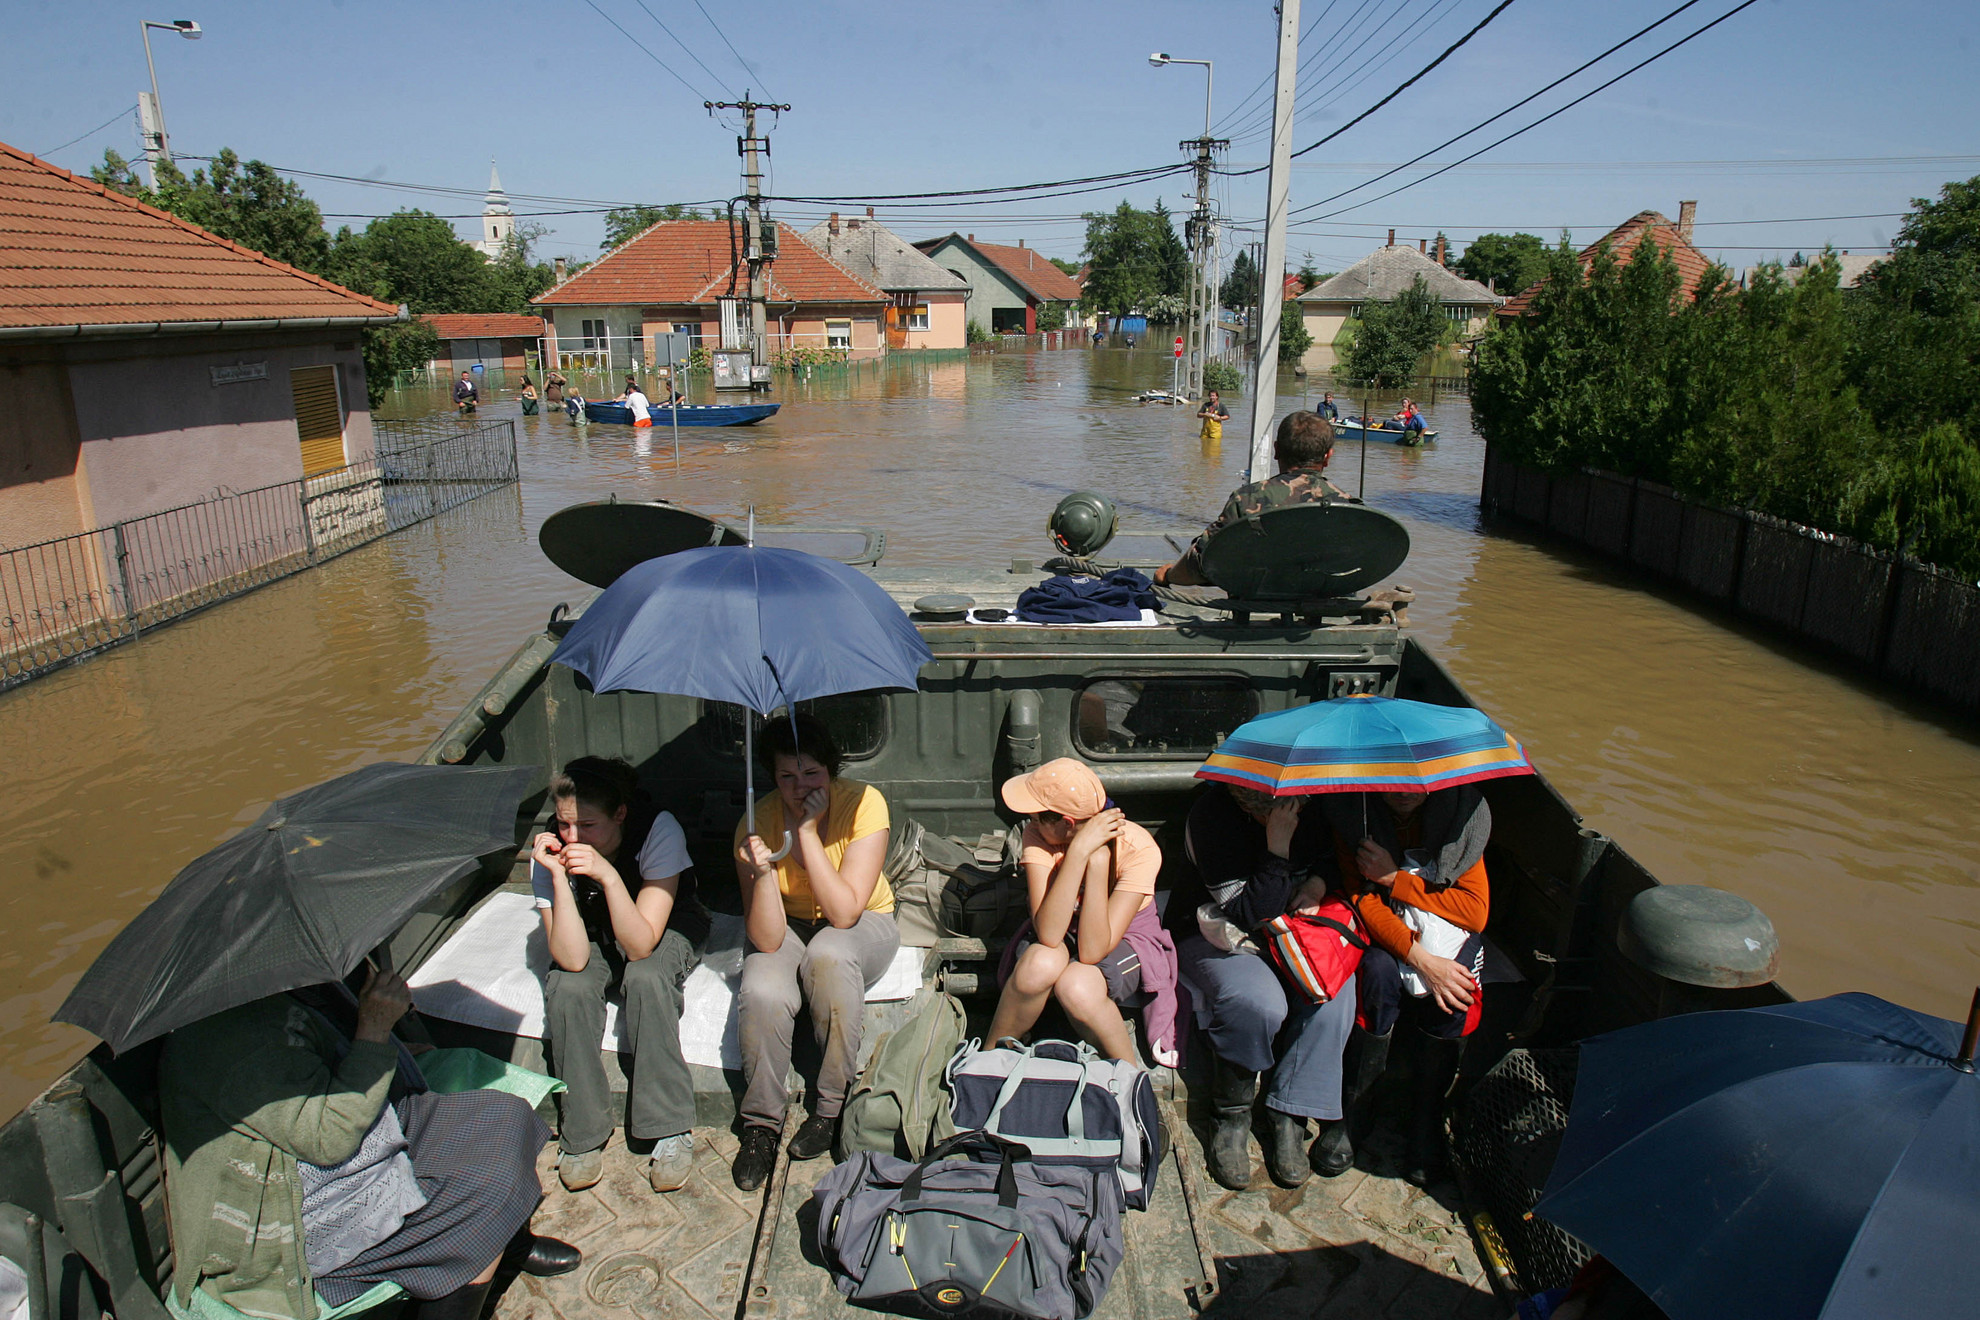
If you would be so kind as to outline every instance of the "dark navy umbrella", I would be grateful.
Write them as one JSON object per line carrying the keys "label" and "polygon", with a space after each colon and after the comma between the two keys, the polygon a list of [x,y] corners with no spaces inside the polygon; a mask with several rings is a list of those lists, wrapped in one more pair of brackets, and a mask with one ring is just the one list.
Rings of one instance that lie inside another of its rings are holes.
{"label": "dark navy umbrella", "polygon": [[1544,1195],[1533,1210],[1601,1252],[1675,1320],[1736,1316],[1746,1320],[1973,1315],[1980,1309],[1980,1083],[1972,1064],[1980,995],[1963,1041],[1959,1024],[1902,1008],[1867,994],[1846,994],[1799,1004],[1678,1016],[1592,1038],[1582,1044],[1569,1124]]}
{"label": "dark navy umbrella", "polygon": [[[686,695],[743,705],[762,715],[794,702],[846,692],[915,687],[920,666],[934,658],[912,622],[881,587],[853,567],[796,550],[747,546],[710,546],[662,556],[637,565],[616,579],[578,618],[551,659],[584,674],[596,692],[625,690]],[[753,778],[747,796],[753,833]],[[754,774],[746,747],[746,775]]]}

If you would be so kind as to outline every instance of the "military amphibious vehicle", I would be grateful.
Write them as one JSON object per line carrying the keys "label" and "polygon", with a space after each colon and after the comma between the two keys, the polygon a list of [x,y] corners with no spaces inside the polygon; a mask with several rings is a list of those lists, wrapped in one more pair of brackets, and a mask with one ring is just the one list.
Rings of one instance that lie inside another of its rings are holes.
{"label": "military amphibious vehicle", "polygon": [[[1256,1169],[1250,1191],[1226,1192],[1204,1177],[1201,1134],[1206,1048],[1155,1074],[1171,1138],[1149,1210],[1127,1215],[1127,1256],[1099,1316],[1505,1314],[1513,1293],[1565,1281],[1579,1246],[1521,1215],[1537,1194],[1564,1118],[1576,1038],[1685,1009],[1781,1002],[1769,945],[1755,956],[1746,926],[1726,937],[1643,916],[1638,897],[1659,884],[1615,841],[1589,829],[1541,774],[1484,784],[1493,815],[1486,1023],[1472,1039],[1452,1131],[1462,1185],[1424,1190],[1363,1170],[1282,1190]],[[1163,893],[1185,877],[1180,835],[1204,755],[1241,722],[1288,706],[1360,692],[1470,706],[1466,692],[1408,629],[1409,591],[1394,584],[1408,547],[1403,527],[1373,509],[1319,503],[1269,511],[1220,534],[1204,555],[1215,588],[1172,591],[1138,622],[1041,626],[1011,619],[1020,592],[1063,568],[1153,567],[1173,557],[1175,537],[1127,531],[1074,565],[1046,556],[966,573],[890,572],[882,534],[861,529],[763,528],[757,539],[861,565],[910,615],[933,653],[915,691],[856,693],[805,703],[836,732],[853,776],[885,792],[898,836],[912,826],[996,872],[1013,822],[996,791],[1005,778],[1062,755],[1089,762],[1113,798],[1164,845]],[[805,1202],[830,1160],[793,1163],[786,1152],[760,1192],[736,1192],[729,1175],[739,1074],[699,1065],[696,1173],[680,1192],[656,1196],[617,1136],[603,1183],[575,1195],[559,1189],[548,1150],[538,1230],[580,1244],[586,1264],[564,1278],[515,1280],[498,1303],[501,1316],[811,1316],[842,1308],[826,1271],[807,1257]],[[155,1046],[114,1058],[100,1048],[0,1131],[0,1251],[27,1271],[29,1320],[161,1319],[174,1268],[154,1092]],[[587,601],[540,602],[544,620],[430,747],[428,762],[537,766],[539,788],[516,823],[519,846],[551,811],[541,790],[553,768],[583,753],[626,757],[686,830],[709,907],[740,912],[728,843],[744,808],[742,712],[684,696],[593,692],[550,656]],[[568,510],[545,525],[545,550],[575,578],[602,585],[644,558],[692,546],[741,542],[741,530],[671,505],[605,503]],[[406,924],[382,952],[414,978],[480,910],[528,894],[526,854],[497,856]],[[914,981],[961,997],[979,1033],[994,1001],[998,941],[936,929],[913,956]],[[541,1043],[530,1036],[450,1021],[428,1009],[414,1029],[540,1067]],[[896,998],[869,1005],[868,1053],[906,1009]]]}

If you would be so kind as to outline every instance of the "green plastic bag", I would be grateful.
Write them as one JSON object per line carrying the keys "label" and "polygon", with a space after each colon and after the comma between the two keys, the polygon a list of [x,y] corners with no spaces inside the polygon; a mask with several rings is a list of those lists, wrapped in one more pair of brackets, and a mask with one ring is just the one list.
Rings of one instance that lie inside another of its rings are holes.
{"label": "green plastic bag", "polygon": [[477,1089],[490,1089],[518,1096],[534,1107],[540,1106],[544,1099],[567,1089],[565,1083],[555,1078],[523,1068],[472,1048],[447,1048],[432,1050],[416,1056],[416,1062],[431,1091],[444,1094]]}

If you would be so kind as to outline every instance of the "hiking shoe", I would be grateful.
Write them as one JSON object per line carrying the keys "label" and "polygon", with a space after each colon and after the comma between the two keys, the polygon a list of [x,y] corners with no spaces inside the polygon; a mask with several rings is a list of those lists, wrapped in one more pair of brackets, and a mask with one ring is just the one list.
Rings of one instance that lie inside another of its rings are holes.
{"label": "hiking shoe", "polygon": [[651,1187],[656,1193],[671,1192],[683,1186],[691,1173],[693,1160],[691,1132],[686,1132],[658,1141],[652,1151],[647,1170]]}
{"label": "hiking shoe", "polygon": [[805,1120],[789,1144],[789,1150],[793,1160],[805,1161],[830,1153],[836,1136],[838,1121],[836,1116],[828,1117],[812,1115]]}
{"label": "hiking shoe", "polygon": [[560,1154],[557,1168],[559,1180],[566,1190],[574,1192],[592,1187],[601,1180],[603,1171],[603,1148],[581,1153],[564,1152]]}
{"label": "hiking shoe", "polygon": [[768,1128],[752,1125],[744,1128],[739,1149],[732,1165],[733,1182],[739,1190],[750,1191],[761,1188],[775,1165],[777,1132]]}

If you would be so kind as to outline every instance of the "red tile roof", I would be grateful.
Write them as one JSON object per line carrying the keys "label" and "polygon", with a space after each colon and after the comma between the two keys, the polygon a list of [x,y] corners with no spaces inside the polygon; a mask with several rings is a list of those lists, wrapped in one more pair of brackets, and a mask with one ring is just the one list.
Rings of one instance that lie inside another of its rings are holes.
{"label": "red tile roof", "polygon": [[[731,264],[740,265],[741,225],[732,228],[727,220],[679,220],[658,222],[590,266],[534,300],[535,305],[711,304],[729,290]],[[886,302],[883,292],[852,274],[804,241],[796,230],[778,223],[779,251],[769,270],[769,296],[772,301],[808,303]],[[734,283],[739,296],[747,296],[746,271],[738,268]]]}
{"label": "red tile roof", "polygon": [[397,309],[217,237],[182,220],[0,143],[0,327],[19,328],[337,317],[395,318]]}
{"label": "red tile roof", "polygon": [[535,316],[512,314],[427,314],[419,318],[433,326],[440,339],[496,338],[540,338],[544,332],[543,318]]}
{"label": "red tile roof", "polygon": [[1040,301],[1078,301],[1083,293],[1081,286],[1043,255],[1026,247],[970,242],[970,246],[996,265]]}
{"label": "red tile roof", "polygon": [[[1627,260],[1648,233],[1654,236],[1659,246],[1672,256],[1681,278],[1681,298],[1690,299],[1714,263],[1680,235],[1676,225],[1659,212],[1646,209],[1581,251],[1580,258],[1584,272],[1590,268],[1599,249],[1606,244],[1619,261]],[[1504,317],[1524,315],[1544,280],[1524,290],[1497,308],[1496,315]]]}

